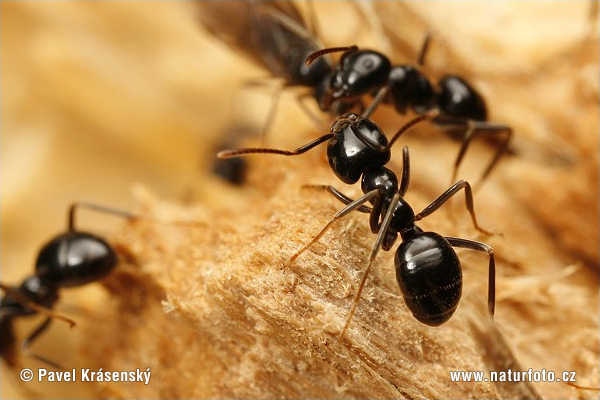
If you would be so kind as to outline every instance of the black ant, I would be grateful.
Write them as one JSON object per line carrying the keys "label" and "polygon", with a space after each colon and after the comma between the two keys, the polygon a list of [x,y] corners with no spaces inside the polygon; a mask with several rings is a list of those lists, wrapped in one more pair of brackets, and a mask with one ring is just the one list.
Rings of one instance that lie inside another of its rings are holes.
{"label": "black ant", "polygon": [[[293,151],[261,148],[234,149],[220,152],[218,157],[232,157],[255,153],[269,153],[291,156],[301,154],[324,142],[328,141],[327,152],[330,166],[337,177],[347,184],[356,183],[362,176],[361,187],[364,195],[357,200],[353,200],[331,186],[315,186],[327,191],[347,206],[337,212],[329,223],[306,245],[291,257],[288,266],[321,237],[334,222],[355,210],[370,214],[369,222],[371,230],[377,236],[348,317],[340,335],[342,338],[353,316],[370,269],[380,248],[388,252],[400,235],[402,241],[396,253],[395,260],[397,279],[407,305],[417,320],[431,326],[437,326],[448,320],[456,309],[462,290],[462,275],[460,262],[452,247],[461,247],[488,253],[489,259],[488,311],[493,317],[495,302],[495,261],[492,248],[486,244],[461,238],[445,237],[433,232],[425,232],[414,223],[433,213],[454,195],[464,188],[466,205],[476,229],[486,234],[491,234],[478,225],[474,210],[472,189],[468,182],[460,179],[420,212],[416,214],[404,199],[410,176],[409,147],[403,147],[403,169],[400,184],[394,172],[384,167],[391,158],[390,148],[400,135],[418,122],[437,116],[435,112],[416,117],[403,126],[389,141],[384,133],[374,122],[355,114],[349,114],[339,117],[332,125],[331,132]],[[371,203],[372,207],[366,206],[367,201]]]}
{"label": "black ant", "polygon": [[[439,115],[432,121],[451,133],[460,133],[462,137],[462,144],[455,162],[452,182],[456,179],[458,168],[471,141],[481,134],[491,134],[500,138],[496,153],[479,180],[484,180],[489,174],[507,149],[513,131],[509,126],[487,122],[487,109],[484,99],[472,86],[459,76],[447,75],[439,81],[436,88],[424,73],[418,69],[423,65],[431,37],[427,34],[418,56],[416,65],[406,64],[392,66],[388,57],[374,50],[362,50],[355,46],[326,48],[315,52],[308,57],[305,64],[310,65],[324,55],[336,52],[344,52],[335,71],[327,77],[319,102],[320,107],[324,112],[332,109],[348,110],[358,106],[362,111],[362,117],[369,117],[381,102],[392,103],[398,113],[404,115],[410,109],[419,114],[438,109]],[[362,96],[375,93],[374,99],[365,111],[362,101]]]}
{"label": "black ant", "polygon": [[[82,286],[99,280],[110,274],[117,264],[118,259],[114,249],[102,238],[90,233],[77,230],[75,226],[75,214],[77,209],[84,208],[117,215],[132,220],[138,218],[129,213],[89,203],[75,203],[70,206],[68,214],[68,230],[56,236],[43,246],[39,252],[35,265],[35,273],[24,280],[20,286],[13,288],[0,283],[1,288],[6,294],[0,301],[0,356],[11,366],[16,365],[16,357],[15,338],[13,330],[13,319],[42,313],[46,318],[22,343],[22,348],[27,351],[31,345],[49,326],[53,318],[63,320],[73,327],[76,323],[52,311],[52,309],[58,300],[60,288]],[[57,364],[39,355],[29,352],[32,357],[58,368]]]}
{"label": "black ant", "polygon": [[[283,80],[286,86],[303,86],[309,88],[320,109],[338,116],[358,106],[363,111],[361,115],[367,119],[382,101],[393,102],[398,112],[404,115],[409,107],[419,114],[435,109],[440,113],[434,122],[452,133],[460,132],[463,140],[455,162],[452,181],[456,179],[458,169],[472,139],[484,133],[496,135],[501,138],[495,155],[479,179],[484,181],[507,149],[513,130],[507,126],[487,122],[487,112],[484,100],[468,83],[458,76],[447,76],[440,81],[436,92],[428,78],[413,65],[402,65],[392,66],[390,61],[384,54],[371,50],[359,50],[356,46],[319,49],[319,42],[293,3],[269,1],[251,2],[246,1],[224,2],[211,1],[194,3],[200,8],[199,19],[207,30],[235,49],[248,56],[257,64]],[[266,132],[273,118],[279,92],[277,91],[262,132]],[[344,52],[335,70],[330,60],[322,56],[335,52]],[[362,96],[379,91],[368,109],[363,110]],[[428,34],[418,57],[417,65],[423,65],[429,42]],[[301,106],[310,115],[307,107]],[[306,93],[298,98],[305,99]]]}

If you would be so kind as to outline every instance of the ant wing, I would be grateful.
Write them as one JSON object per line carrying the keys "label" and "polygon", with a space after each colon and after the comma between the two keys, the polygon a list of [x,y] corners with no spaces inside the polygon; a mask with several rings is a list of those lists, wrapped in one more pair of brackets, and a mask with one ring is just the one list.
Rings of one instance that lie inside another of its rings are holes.
{"label": "ant wing", "polygon": [[[282,1],[264,1],[258,2],[243,0],[237,1],[200,1],[192,2],[196,10],[196,18],[205,29],[216,38],[224,43],[237,53],[249,58],[255,64],[270,71],[270,67],[266,63],[263,56],[264,52],[269,52],[257,41],[256,32],[260,29],[270,29],[274,23],[269,23],[267,15],[275,14],[282,15],[303,27],[304,21],[293,3]],[[261,27],[261,23],[265,23],[265,27]]]}
{"label": "ant wing", "polygon": [[304,60],[307,55],[321,47],[313,32],[308,28],[304,19],[299,11],[293,3],[288,1],[201,1],[193,3],[198,10],[198,19],[207,31],[226,44],[239,54],[244,56],[276,77],[284,78],[289,84],[298,84],[297,74],[304,68]]}

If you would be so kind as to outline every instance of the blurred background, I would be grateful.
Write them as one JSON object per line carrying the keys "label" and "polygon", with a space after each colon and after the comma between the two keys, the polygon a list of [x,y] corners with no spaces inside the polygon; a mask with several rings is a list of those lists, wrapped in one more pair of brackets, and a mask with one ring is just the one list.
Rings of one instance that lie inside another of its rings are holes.
{"label": "blurred background", "polygon": [[[105,2],[54,1],[36,2],[1,1],[0,80],[1,282],[15,285],[33,271],[37,250],[52,236],[66,228],[66,209],[72,201],[83,200],[135,211],[134,189],[142,185],[163,198],[183,203],[220,201],[236,191],[210,174],[215,152],[227,131],[244,125],[259,129],[267,114],[272,92],[266,88],[244,88],[249,82],[269,75],[199,29],[191,2],[158,1],[136,2]],[[524,202],[542,198],[535,207],[542,218],[555,216],[557,210],[582,232],[583,238],[557,234],[557,241],[587,267],[598,269],[598,113],[590,114],[598,99],[598,58],[597,37],[597,10],[590,1],[465,3],[464,2],[315,2],[321,38],[325,45],[366,45],[382,50],[396,62],[413,61],[426,30],[432,30],[434,40],[426,64],[433,77],[449,72],[471,76],[487,97],[493,120],[515,126],[515,145],[524,155],[544,161],[540,165],[573,165],[582,160],[585,168],[566,171],[575,181],[581,173],[593,185],[573,189],[580,202],[568,208],[563,187],[548,186],[547,182],[532,180],[526,195],[523,187],[514,189]],[[284,94],[267,140],[284,149],[306,142],[306,131],[327,130],[327,120],[317,128],[295,104],[295,94]],[[2,364],[2,397],[95,397],[93,385],[48,385],[30,394]],[[39,344],[43,351],[69,366],[78,340],[62,324],[56,323]],[[566,86],[560,81],[548,82],[541,94],[528,84],[540,73],[580,58],[583,68],[564,68],[561,77],[575,83]],[[77,221],[80,228],[107,235],[119,227],[119,220],[86,213]],[[62,312],[85,314],[89,287],[64,293]],[[17,331],[21,338],[33,326],[25,323]],[[558,232],[561,226],[548,222],[544,229]],[[551,119],[540,119],[543,114],[553,113]],[[563,101],[577,97],[581,103]]]}

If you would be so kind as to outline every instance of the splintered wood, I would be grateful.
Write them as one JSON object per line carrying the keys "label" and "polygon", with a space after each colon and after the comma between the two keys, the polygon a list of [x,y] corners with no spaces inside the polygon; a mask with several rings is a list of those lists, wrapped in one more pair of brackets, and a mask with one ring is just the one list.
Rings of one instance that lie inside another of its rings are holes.
{"label": "splintered wood", "polygon": [[[357,19],[356,36],[369,30],[371,42],[358,45],[384,48],[394,63],[414,60],[424,34],[430,30],[433,40],[424,68],[435,80],[449,72],[470,79],[487,99],[492,121],[512,126],[515,135],[509,153],[474,195],[478,223],[496,234],[487,237],[474,229],[461,194],[419,224],[424,230],[484,242],[493,247],[496,257],[496,314],[493,322],[486,313],[488,256],[468,250],[457,250],[463,266],[463,296],[456,312],[449,322],[435,328],[420,324],[406,307],[396,281],[393,251],[379,253],[344,339],[339,338],[376,236],[371,233],[366,214],[355,212],[338,221],[319,241],[287,267],[291,256],[314,237],[343,205],[328,194],[302,185],[330,184],[356,199],[361,188],[344,186],[329,170],[323,145],[298,157],[251,155],[246,185],[232,188],[206,172],[187,188],[186,201],[166,200],[159,191],[136,187],[138,214],[165,222],[142,220],[127,224],[109,237],[122,259],[116,271],[101,283],[106,290],[88,308],[93,315],[79,321],[81,366],[109,371],[152,370],[149,384],[105,382],[94,385],[96,396],[123,398],[596,398],[597,392],[573,388],[562,382],[527,382],[520,373],[550,371],[562,380],[564,371],[575,371],[578,385],[600,386],[598,318],[599,200],[598,41],[596,19],[583,2],[575,15],[570,2],[469,4],[449,2],[378,2],[354,4],[326,2],[316,4],[324,42],[328,45],[354,44],[360,38],[344,36],[333,27]],[[412,176],[406,199],[418,213],[448,187],[458,144],[426,122],[404,136],[392,151],[391,168],[400,173],[402,145],[410,146]],[[328,128],[307,128],[306,117],[286,95],[281,100],[284,118],[278,116],[266,139],[270,147],[293,149],[323,134]],[[475,181],[493,154],[493,145],[478,142],[468,152],[458,177]],[[371,117],[389,136],[407,120],[384,105]],[[485,381],[454,380],[453,372],[484,372]],[[510,371],[518,374],[493,384],[489,373]],[[209,124],[225,124],[232,115]],[[261,145],[245,139],[244,145]]]}

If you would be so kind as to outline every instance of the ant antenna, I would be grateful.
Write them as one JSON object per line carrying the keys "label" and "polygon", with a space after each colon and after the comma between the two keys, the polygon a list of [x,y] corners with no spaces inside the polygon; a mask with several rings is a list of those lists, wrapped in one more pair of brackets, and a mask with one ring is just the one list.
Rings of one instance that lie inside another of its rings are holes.
{"label": "ant antenna", "polygon": [[358,46],[352,45],[353,46],[333,47],[327,48],[316,51],[307,56],[305,63],[306,66],[310,66],[316,59],[324,55],[333,53],[338,52],[353,52],[358,50]]}
{"label": "ant antenna", "polygon": [[76,322],[72,320],[36,303],[12,288],[0,283],[0,289],[6,293],[7,295],[26,307],[41,314],[48,316],[49,318],[53,318],[64,322],[68,324],[71,329],[76,326]]}
{"label": "ant antenna", "polygon": [[242,156],[248,154],[264,153],[277,154],[289,156],[292,156],[301,154],[332,138],[333,134],[329,133],[311,142],[292,151],[274,149],[264,148],[251,148],[233,149],[229,149],[223,150],[217,153],[217,158],[229,158]]}
{"label": "ant antenna", "polygon": [[433,109],[419,116],[408,122],[398,130],[394,136],[392,137],[387,145],[384,149],[389,150],[397,139],[404,133],[415,125],[425,120],[432,119],[436,118],[439,114],[439,109]]}
{"label": "ant antenna", "polygon": [[358,289],[356,293],[349,313],[343,328],[339,335],[340,342],[344,337],[346,332],[354,315],[367,279],[375,259],[381,247],[385,232],[387,231],[392,220],[393,214],[400,197],[400,193],[396,193],[393,197],[386,213],[382,221],[379,233],[377,236],[376,241],[370,254],[368,265],[364,271]]}

